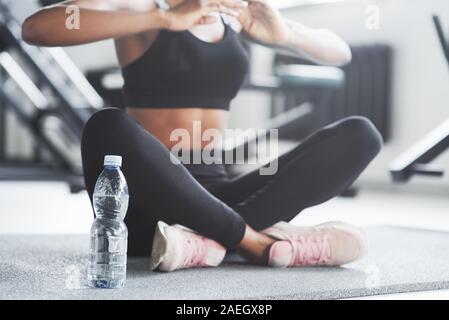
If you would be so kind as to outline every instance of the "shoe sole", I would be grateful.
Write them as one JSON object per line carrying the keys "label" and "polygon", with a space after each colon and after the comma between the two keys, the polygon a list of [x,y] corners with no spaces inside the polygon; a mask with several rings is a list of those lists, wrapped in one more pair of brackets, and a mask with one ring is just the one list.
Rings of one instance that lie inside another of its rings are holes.
{"label": "shoe sole", "polygon": [[168,244],[168,240],[166,234],[165,236],[164,230],[168,225],[160,220],[157,224],[153,240],[152,250],[150,260],[150,270],[153,271],[157,269],[159,265],[163,262],[165,254],[167,253]]}

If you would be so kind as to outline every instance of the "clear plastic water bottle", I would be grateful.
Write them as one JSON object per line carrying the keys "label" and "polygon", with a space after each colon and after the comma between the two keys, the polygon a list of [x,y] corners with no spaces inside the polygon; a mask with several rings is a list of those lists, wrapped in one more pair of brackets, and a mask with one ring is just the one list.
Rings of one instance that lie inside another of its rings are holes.
{"label": "clear plastic water bottle", "polygon": [[96,217],[91,229],[91,238],[88,271],[87,279],[89,287],[100,288],[120,288],[124,287],[126,279],[127,251],[127,245],[128,231],[126,226],[123,221],[127,212],[129,200],[129,196],[127,184],[124,176],[120,169],[122,164],[122,158],[119,156],[106,156],[104,162],[104,169],[97,181],[93,196],[93,204]]}

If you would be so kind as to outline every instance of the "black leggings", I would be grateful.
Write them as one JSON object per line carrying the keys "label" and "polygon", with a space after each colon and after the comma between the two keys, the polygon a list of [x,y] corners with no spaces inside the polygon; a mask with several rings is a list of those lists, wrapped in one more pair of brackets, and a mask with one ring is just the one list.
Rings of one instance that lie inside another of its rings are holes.
{"label": "black leggings", "polygon": [[130,197],[130,204],[125,221],[129,230],[129,255],[150,256],[155,225],[161,220],[169,224],[181,224],[221,243],[229,249],[235,249],[244,236],[246,224],[257,230],[261,230],[278,222],[291,220],[304,209],[324,202],[339,194],[349,187],[377,154],[382,146],[381,136],[371,122],[361,117],[352,117],[344,119],[326,127],[311,135],[297,147],[278,159],[278,172],[271,176],[260,175],[258,170],[221,184],[221,188],[215,188],[212,193],[209,188],[200,184],[184,165],[174,165],[170,158],[170,151],[123,111],[116,109],[104,109],[92,116],[85,127],[82,142],[82,152],[85,181],[88,193],[91,199],[97,177],[101,174],[104,154],[117,154],[123,157],[123,171],[129,185]]}

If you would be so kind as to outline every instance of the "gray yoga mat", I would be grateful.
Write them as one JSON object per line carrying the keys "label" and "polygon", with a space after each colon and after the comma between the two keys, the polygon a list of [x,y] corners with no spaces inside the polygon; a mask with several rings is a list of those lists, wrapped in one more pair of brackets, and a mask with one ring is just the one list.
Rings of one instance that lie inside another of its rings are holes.
{"label": "gray yoga mat", "polygon": [[37,236],[39,235],[0,235],[0,299],[266,299],[332,299],[392,293],[445,289],[449,289],[449,233],[389,227],[374,227],[367,229],[370,245],[369,255],[359,262],[338,268],[275,269],[248,265],[236,256],[229,256],[220,268],[178,271],[170,274],[148,272],[148,259],[130,259],[127,286],[120,290],[96,290],[86,288],[84,284],[86,256],[88,245],[88,235]]}

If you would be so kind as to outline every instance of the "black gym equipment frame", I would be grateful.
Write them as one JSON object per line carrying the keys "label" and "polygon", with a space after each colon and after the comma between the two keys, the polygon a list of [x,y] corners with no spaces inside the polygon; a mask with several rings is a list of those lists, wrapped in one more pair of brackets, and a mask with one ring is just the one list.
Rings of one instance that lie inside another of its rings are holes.
{"label": "black gym equipment frame", "polygon": [[[4,44],[2,46],[12,47],[20,52],[21,55],[37,74],[40,82],[49,86],[60,102],[60,109],[62,116],[67,118],[67,123],[81,136],[82,129],[85,123],[92,113],[93,110],[105,107],[104,101],[91,86],[87,80],[73,64],[60,48],[42,48],[28,45],[23,40],[21,36],[22,30],[20,22],[14,17],[4,0],[0,0],[0,38]],[[82,93],[85,99],[78,99]],[[56,69],[60,72],[51,72]]]}
{"label": "black gym equipment frame", "polygon": [[[13,172],[17,172],[17,180],[26,180],[26,171],[31,180],[38,179],[45,176],[44,180],[63,180],[68,182],[72,191],[76,192],[84,188],[81,172],[78,159],[70,159],[70,154],[61,143],[64,139],[79,144],[84,124],[95,111],[108,106],[102,98],[89,83],[85,77],[61,48],[42,48],[31,46],[25,43],[21,37],[21,25],[11,12],[7,1],[0,0],[0,51],[2,75],[8,77],[20,90],[35,109],[30,115],[24,112],[22,102],[15,94],[8,91],[3,80],[0,89],[0,98],[3,103],[3,108],[7,107],[14,112],[19,120],[29,131],[34,137],[39,149],[48,151],[54,160],[53,167],[47,167],[40,164],[35,169],[18,164],[16,171],[14,166],[7,165],[6,169],[1,168],[0,173],[6,173],[7,180],[15,180]],[[52,133],[52,137],[48,135],[49,128],[44,126],[44,121],[52,121],[50,130],[59,131]],[[50,91],[52,96],[46,99],[47,94],[43,94],[42,87]],[[59,144],[55,137],[60,139]]]}
{"label": "black gym equipment frame", "polygon": [[0,68],[8,80],[0,82],[2,86],[8,86],[13,83],[32,104],[35,110],[30,114],[26,112],[23,107],[23,103],[17,94],[10,92],[3,87],[0,91],[0,97],[6,106],[12,110],[22,124],[26,127],[33,137],[37,144],[38,150],[47,150],[51,154],[58,165],[57,168],[42,164],[26,165],[26,163],[19,163],[4,165],[0,166],[0,175],[3,180],[21,180],[25,181],[34,180],[43,180],[64,181],[68,182],[72,192],[76,192],[84,189],[84,183],[81,175],[74,173],[76,171],[65,154],[53,144],[43,132],[43,121],[51,118],[58,119],[51,112],[46,98],[33,83],[11,56],[8,52],[0,52]]}
{"label": "black gym equipment frame", "polygon": [[[429,133],[409,149],[400,156],[390,165],[389,169],[394,182],[403,183],[408,182],[413,175],[422,175],[440,177],[444,175],[444,171],[442,167],[430,163],[449,148],[449,119]],[[449,40],[444,32],[440,17],[434,14],[433,21],[446,61],[449,65]]]}

